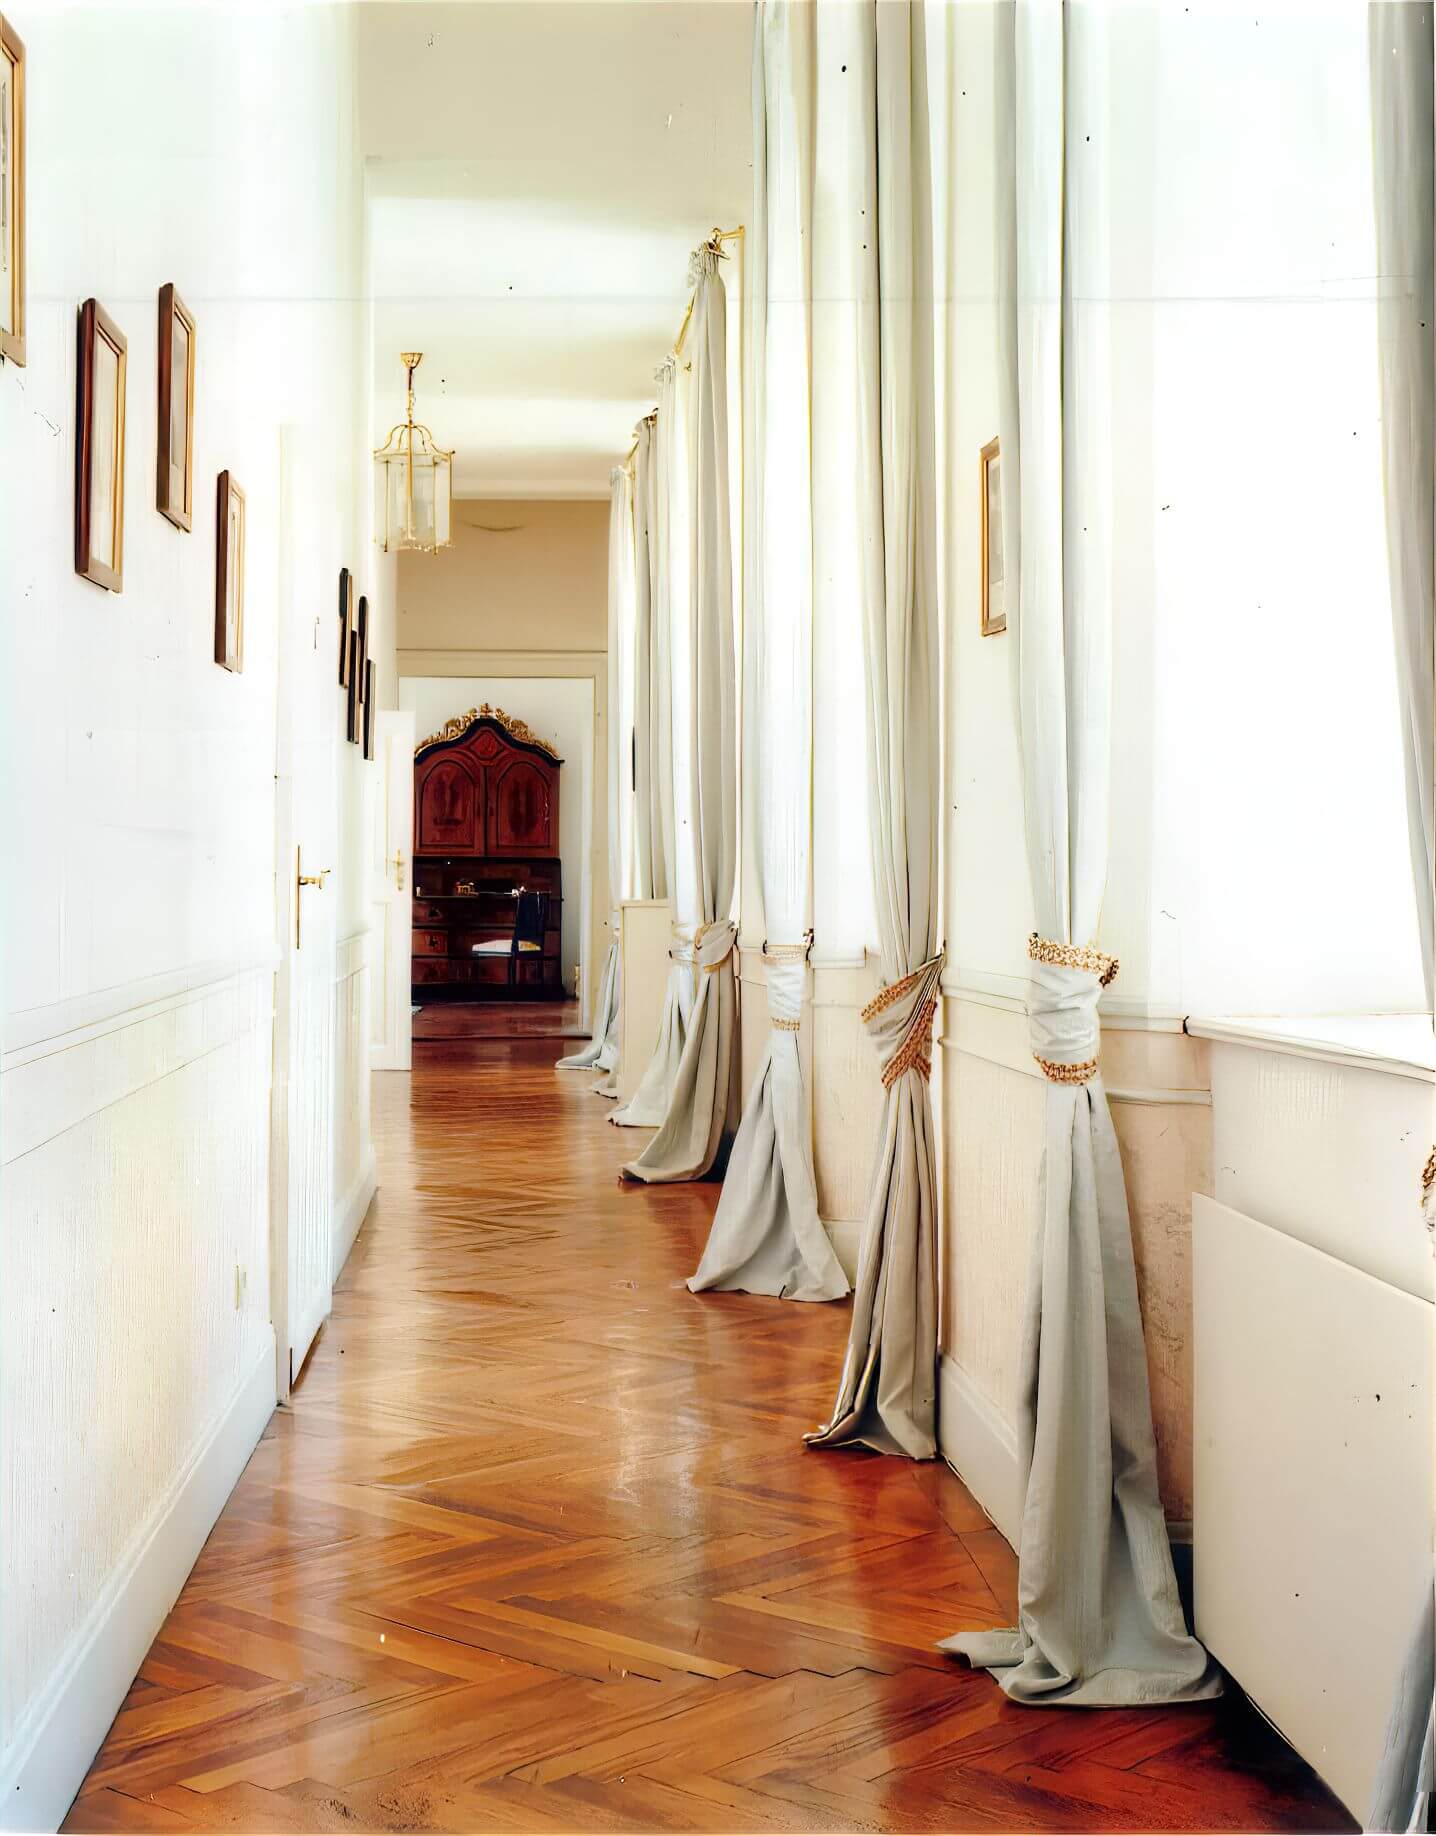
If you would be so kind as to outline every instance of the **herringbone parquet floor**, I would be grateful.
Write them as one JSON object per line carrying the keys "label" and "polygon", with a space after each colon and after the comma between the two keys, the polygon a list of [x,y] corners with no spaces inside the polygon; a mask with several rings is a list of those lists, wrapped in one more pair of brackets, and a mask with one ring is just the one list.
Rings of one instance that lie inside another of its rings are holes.
{"label": "herringbone parquet floor", "polygon": [[1240,1703],[1140,1713],[1021,1709],[931,1646],[961,1625],[1007,1623],[1013,1608],[1014,1562],[958,1480],[942,1466],[804,1450],[800,1431],[823,1418],[845,1338],[846,1309],[687,1293],[717,1189],[618,1186],[617,1165],[632,1149],[582,1075],[554,1073],[551,1039],[421,1046],[413,1075],[375,1079],[382,1187],[291,1408],[275,1416],[119,1714],[66,1825],[73,1830],[1350,1829],[1351,1824],[1305,1769]]}

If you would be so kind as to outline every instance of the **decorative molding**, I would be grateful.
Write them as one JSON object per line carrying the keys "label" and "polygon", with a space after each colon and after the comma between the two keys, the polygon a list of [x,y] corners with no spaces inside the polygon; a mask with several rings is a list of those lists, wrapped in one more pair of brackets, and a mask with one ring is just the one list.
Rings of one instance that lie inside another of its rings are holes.
{"label": "decorative molding", "polygon": [[473,727],[487,720],[502,728],[515,741],[544,752],[558,763],[562,762],[555,746],[535,733],[527,722],[485,702],[475,709],[449,719],[440,730],[421,741],[415,746],[415,757],[432,746],[456,742],[464,738]]}
{"label": "decorative molding", "polygon": [[1191,1036],[1260,1051],[1283,1054],[1418,1080],[1430,1084],[1436,1076],[1436,1038],[1429,1015],[1389,1015],[1269,1018],[1193,1018],[1187,1027]]}
{"label": "decorative molding", "polygon": [[275,969],[280,959],[280,949],[270,940],[232,958],[216,959],[121,983],[102,990],[9,1014],[5,1019],[2,1069],[8,1070],[35,1046],[61,1049],[190,1002],[211,989],[256,971]]}
{"label": "decorative molding", "polygon": [[337,1281],[347,1261],[378,1191],[377,1165],[371,1148],[367,1161],[360,1169],[349,1191],[336,1207],[331,1264],[331,1285]]}
{"label": "decorative molding", "polygon": [[1019,1544],[1023,1501],[1022,1473],[1015,1431],[996,1407],[982,1393],[957,1360],[945,1352],[940,1355],[938,1381],[938,1442],[940,1452],[1014,1550]]}
{"label": "decorative molding", "polygon": [[109,1727],[268,1422],[275,1405],[273,1334],[266,1341],[231,1399],[194,1450],[187,1465],[140,1529],[19,1727],[0,1764],[0,1829],[30,1831],[58,1829]]}

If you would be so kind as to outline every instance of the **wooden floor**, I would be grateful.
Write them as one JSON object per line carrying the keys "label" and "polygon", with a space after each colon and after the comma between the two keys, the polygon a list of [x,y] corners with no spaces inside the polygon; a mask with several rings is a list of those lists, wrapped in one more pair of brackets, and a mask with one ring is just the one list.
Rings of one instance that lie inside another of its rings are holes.
{"label": "wooden floor", "polygon": [[[579,1003],[573,999],[560,1002],[545,1001],[441,1002],[422,1004],[412,1023],[412,1037],[416,1044],[439,1040],[540,1037],[583,1040],[589,1037],[581,1032]],[[577,1047],[561,1047],[555,1057]]]}
{"label": "wooden floor", "polygon": [[428,1045],[413,1074],[377,1077],[375,1111],[383,1185],[291,1408],[275,1416],[104,1744],[66,1828],[184,1830],[1338,1829],[1354,1826],[1241,1702],[1154,1712],[1024,1709],[931,1647],[940,1634],[1010,1620],[1014,1579],[1010,1552],[944,1466],[804,1449],[800,1434],[825,1414],[845,1337],[846,1309],[686,1293],[716,1197],[714,1187],[620,1187],[615,1174],[636,1138],[613,1129],[586,1073],[554,1073],[551,1040]]}

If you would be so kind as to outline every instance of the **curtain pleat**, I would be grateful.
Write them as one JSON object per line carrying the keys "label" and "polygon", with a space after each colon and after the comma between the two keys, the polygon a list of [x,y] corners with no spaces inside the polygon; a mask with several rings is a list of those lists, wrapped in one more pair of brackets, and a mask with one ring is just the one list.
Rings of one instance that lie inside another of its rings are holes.
{"label": "curtain pleat", "polygon": [[[1401,730],[1405,763],[1410,840],[1428,1008],[1433,998],[1433,931],[1436,927],[1433,854],[1433,705],[1436,701],[1436,104],[1436,35],[1431,4],[1378,0],[1368,8],[1376,224],[1379,271],[1378,315],[1385,507]],[[1366,1827],[1374,1832],[1428,1830],[1436,1781],[1436,1589],[1423,1581],[1406,1660],[1397,1676]]]}
{"label": "curtain pleat", "polygon": [[[1066,160],[1068,74],[1080,71],[1085,94],[1099,90],[1107,65],[1101,17],[1034,0],[999,11],[999,107],[1012,106],[1013,138],[1000,161],[1004,292],[1000,304],[1004,526],[1009,638],[1014,650],[1029,863],[1037,922],[1029,1010],[1032,1049],[1047,1076],[1044,1150],[1022,1346],[1019,1442],[1027,1478],[1019,1548],[1019,1627],[1007,1632],[960,1633],[942,1646],[994,1671],[1009,1697],[1035,1703],[1137,1706],[1218,1695],[1220,1675],[1184,1626],[1158,1490],[1146,1361],[1122,1165],[1099,1069],[1098,997],[1117,966],[1093,948],[1106,869],[1110,744],[1110,431],[1105,423],[1110,332],[1104,294],[1101,170]],[[1091,266],[1074,273],[1072,253]]]}
{"label": "curtain pleat", "polygon": [[715,251],[706,247],[695,256],[695,290],[687,350],[691,364],[690,430],[687,507],[687,647],[674,643],[675,658],[686,660],[687,752],[676,769],[688,792],[698,916],[692,942],[696,990],[665,1114],[651,1143],[623,1172],[635,1180],[662,1182],[699,1178],[713,1165],[733,1127],[737,1104],[737,1010],[732,912],[736,875],[736,697],[728,450],[726,297]]}
{"label": "curtain pleat", "polygon": [[652,779],[654,743],[655,697],[660,690],[654,679],[653,595],[653,418],[647,417],[637,425],[633,470],[632,511],[633,537],[633,734],[635,897],[645,901],[668,896],[655,890],[655,790]]}
{"label": "curtain pleat", "polygon": [[814,444],[837,462],[832,441],[845,439],[861,498],[863,647],[868,686],[866,729],[870,841],[883,987],[863,1015],[878,1051],[885,1091],[863,1227],[850,1336],[831,1419],[807,1440],[820,1448],[856,1443],[921,1459],[935,1454],[936,1326],[936,1186],[928,1050],[942,960],[936,950],[936,785],[938,770],[930,176],[922,8],[904,0],[816,9],[818,116],[830,108],[849,111],[848,162],[841,170],[843,195],[825,201],[829,221],[861,222],[865,233],[851,241],[852,311],[845,361],[814,379]]}
{"label": "curtain pleat", "polygon": [[819,1219],[799,1037],[808,979],[805,938],[810,910],[812,546],[808,321],[811,301],[812,18],[810,9],[767,6],[760,11],[754,38],[755,201],[748,229],[750,462],[746,483],[748,575],[744,632],[753,662],[745,727],[755,753],[759,870],[769,946],[765,956],[770,1033],[735,1139],[712,1229],[690,1289],[740,1290],[814,1302],[841,1297],[849,1286]]}

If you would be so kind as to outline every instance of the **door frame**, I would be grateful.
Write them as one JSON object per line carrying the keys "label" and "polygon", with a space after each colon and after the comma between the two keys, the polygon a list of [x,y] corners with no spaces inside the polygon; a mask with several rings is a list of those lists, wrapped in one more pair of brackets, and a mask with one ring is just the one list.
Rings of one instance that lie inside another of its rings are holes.
{"label": "door frame", "polygon": [[590,900],[589,922],[581,947],[580,1024],[586,1030],[591,1024],[598,986],[609,944],[609,913],[615,906],[608,883],[607,823],[608,819],[608,672],[606,648],[589,651],[533,651],[414,649],[400,648],[396,652],[396,677],[543,679],[588,680],[592,686],[594,714],[590,762],[591,810],[587,871]]}

